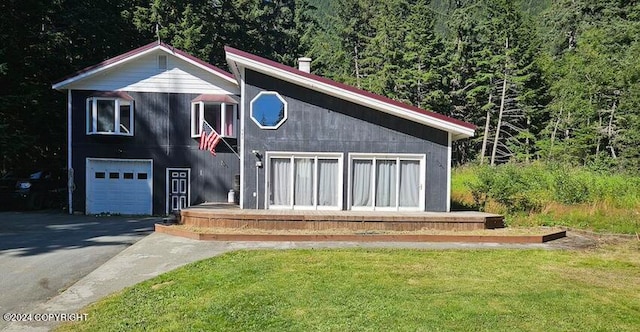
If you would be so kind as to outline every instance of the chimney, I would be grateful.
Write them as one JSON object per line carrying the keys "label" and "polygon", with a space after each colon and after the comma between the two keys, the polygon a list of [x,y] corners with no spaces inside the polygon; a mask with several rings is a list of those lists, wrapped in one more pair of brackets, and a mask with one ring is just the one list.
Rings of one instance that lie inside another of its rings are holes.
{"label": "chimney", "polygon": [[298,64],[299,70],[308,73],[310,73],[312,59],[307,57],[302,57],[298,58]]}

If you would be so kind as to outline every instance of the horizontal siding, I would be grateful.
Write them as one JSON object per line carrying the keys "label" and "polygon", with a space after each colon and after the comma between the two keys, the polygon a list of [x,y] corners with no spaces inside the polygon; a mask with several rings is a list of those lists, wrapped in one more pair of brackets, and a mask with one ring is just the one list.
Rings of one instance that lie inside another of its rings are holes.
{"label": "horizontal siding", "polygon": [[[232,83],[167,53],[158,51],[105,71],[74,83],[69,88],[76,90],[122,91],[156,92],[175,93],[220,94],[239,94],[239,88]],[[157,58],[160,53],[168,56],[167,70],[158,69]]]}

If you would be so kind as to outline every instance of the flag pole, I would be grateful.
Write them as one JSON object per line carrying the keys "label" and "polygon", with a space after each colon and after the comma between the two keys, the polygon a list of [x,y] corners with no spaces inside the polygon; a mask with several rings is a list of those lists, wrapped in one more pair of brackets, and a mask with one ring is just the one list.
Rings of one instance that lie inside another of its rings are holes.
{"label": "flag pole", "polygon": [[[210,125],[207,121],[203,120],[203,125],[207,126],[208,129],[216,134],[223,142],[238,158],[239,159],[241,159],[240,156],[222,136]],[[204,133],[204,129],[203,132],[200,134]]]}

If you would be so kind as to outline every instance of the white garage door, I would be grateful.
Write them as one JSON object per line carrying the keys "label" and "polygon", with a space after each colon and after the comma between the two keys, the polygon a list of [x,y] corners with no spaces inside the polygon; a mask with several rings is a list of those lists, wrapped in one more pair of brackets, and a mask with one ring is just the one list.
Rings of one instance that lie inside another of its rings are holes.
{"label": "white garage door", "polygon": [[152,180],[152,160],[87,159],[87,168],[86,181],[87,185],[86,200],[86,214],[93,214],[108,213],[117,214],[152,214],[152,195],[153,191]]}

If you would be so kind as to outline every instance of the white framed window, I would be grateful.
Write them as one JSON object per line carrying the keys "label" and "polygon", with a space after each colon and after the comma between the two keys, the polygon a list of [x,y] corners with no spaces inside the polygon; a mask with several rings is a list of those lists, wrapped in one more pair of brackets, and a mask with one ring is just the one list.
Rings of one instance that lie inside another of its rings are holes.
{"label": "white framed window", "polygon": [[203,126],[208,126],[214,129],[220,136],[228,138],[233,138],[237,137],[238,119],[237,104],[233,103],[198,101],[194,101],[191,105],[191,137],[195,138],[199,138],[203,130]]}
{"label": "white framed window", "polygon": [[250,105],[250,118],[262,129],[277,129],[287,120],[288,114],[288,104],[282,96],[276,92],[270,91],[262,91],[251,100]]}
{"label": "white framed window", "polygon": [[266,152],[266,200],[268,209],[332,210],[341,210],[343,197],[343,157],[342,153]]}
{"label": "white framed window", "polygon": [[348,202],[351,210],[410,211],[424,211],[425,191],[426,156],[417,154],[366,154],[354,153],[349,155],[349,191]]}
{"label": "white framed window", "polygon": [[86,112],[87,116],[86,131],[88,135],[96,134],[103,135],[110,135],[133,136],[134,132],[134,101],[123,98],[107,97],[89,97],[86,101]]}

